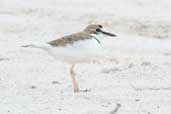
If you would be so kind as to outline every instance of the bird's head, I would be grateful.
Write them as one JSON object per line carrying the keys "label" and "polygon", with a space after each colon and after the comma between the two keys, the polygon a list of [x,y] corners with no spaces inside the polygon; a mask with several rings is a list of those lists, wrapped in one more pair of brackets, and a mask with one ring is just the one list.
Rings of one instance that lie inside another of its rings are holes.
{"label": "bird's head", "polygon": [[84,31],[89,33],[90,34],[94,34],[98,35],[101,34],[109,36],[116,37],[116,35],[102,30],[103,28],[103,26],[102,25],[94,24],[90,24],[92,25],[88,25],[84,30]]}

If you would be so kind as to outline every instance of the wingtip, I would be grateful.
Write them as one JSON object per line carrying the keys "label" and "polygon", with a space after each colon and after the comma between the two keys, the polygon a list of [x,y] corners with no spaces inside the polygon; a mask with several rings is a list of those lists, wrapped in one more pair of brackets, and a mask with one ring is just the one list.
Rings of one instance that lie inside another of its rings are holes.
{"label": "wingtip", "polygon": [[33,45],[23,45],[20,47],[31,47]]}

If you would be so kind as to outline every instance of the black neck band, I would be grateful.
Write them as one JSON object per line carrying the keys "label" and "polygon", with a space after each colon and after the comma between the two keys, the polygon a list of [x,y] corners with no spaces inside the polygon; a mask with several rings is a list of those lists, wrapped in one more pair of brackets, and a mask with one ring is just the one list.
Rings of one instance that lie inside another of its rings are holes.
{"label": "black neck band", "polygon": [[102,43],[94,36],[90,35],[91,37],[92,38],[96,40],[100,45]]}

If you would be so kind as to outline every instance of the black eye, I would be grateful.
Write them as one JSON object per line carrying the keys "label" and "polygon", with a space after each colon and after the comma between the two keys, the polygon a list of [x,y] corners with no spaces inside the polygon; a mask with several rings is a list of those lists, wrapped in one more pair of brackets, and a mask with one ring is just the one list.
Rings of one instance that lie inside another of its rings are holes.
{"label": "black eye", "polygon": [[101,25],[99,25],[99,28],[103,28],[103,26]]}
{"label": "black eye", "polygon": [[100,32],[100,28],[97,28],[96,31],[99,32]]}

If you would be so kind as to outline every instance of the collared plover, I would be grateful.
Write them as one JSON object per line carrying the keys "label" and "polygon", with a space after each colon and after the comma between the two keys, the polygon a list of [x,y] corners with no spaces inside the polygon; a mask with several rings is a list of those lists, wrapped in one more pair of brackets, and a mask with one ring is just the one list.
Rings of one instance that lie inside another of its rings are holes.
{"label": "collared plover", "polygon": [[70,63],[71,63],[70,73],[72,81],[73,87],[74,92],[78,92],[81,91],[78,86],[77,80],[76,80],[75,76],[76,74],[74,70],[75,64],[85,59],[92,58],[90,57],[97,54],[98,47],[102,44],[101,43],[99,36],[100,34],[109,36],[116,37],[116,35],[102,30],[103,26],[102,25],[94,24],[90,24],[92,25],[88,25],[83,31],[60,38],[46,43],[46,46],[41,46],[33,44],[34,45],[26,45],[21,47],[34,47],[43,48],[48,50],[48,52],[53,53],[53,56],[55,52],[57,54],[53,57],[59,58]]}

